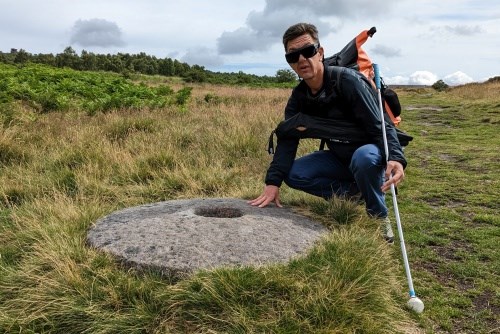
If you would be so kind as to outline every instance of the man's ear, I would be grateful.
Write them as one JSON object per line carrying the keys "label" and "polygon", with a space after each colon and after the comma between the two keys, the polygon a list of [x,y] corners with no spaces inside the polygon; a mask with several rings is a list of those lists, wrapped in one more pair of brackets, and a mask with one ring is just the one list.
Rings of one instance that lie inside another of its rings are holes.
{"label": "man's ear", "polygon": [[320,54],[320,62],[323,62],[324,58],[324,50],[322,46],[320,46],[318,50],[318,51]]}

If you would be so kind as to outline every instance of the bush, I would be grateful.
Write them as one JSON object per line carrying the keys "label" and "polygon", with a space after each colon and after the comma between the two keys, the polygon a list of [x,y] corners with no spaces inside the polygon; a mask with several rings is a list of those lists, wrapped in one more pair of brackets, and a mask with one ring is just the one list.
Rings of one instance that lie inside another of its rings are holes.
{"label": "bush", "polygon": [[185,106],[191,95],[192,88],[190,87],[185,87],[176,92],[176,104],[180,106]]}
{"label": "bush", "polygon": [[297,81],[297,76],[293,70],[289,69],[280,69],[282,70],[278,70],[276,74],[276,79],[278,83],[282,83],[295,82]]}
{"label": "bush", "polygon": [[500,82],[500,76],[496,76],[491,78],[490,78],[486,81],[489,83],[496,82]]}
{"label": "bush", "polygon": [[439,80],[433,84],[432,87],[434,89],[438,91],[443,91],[449,88],[449,87],[443,80]]}

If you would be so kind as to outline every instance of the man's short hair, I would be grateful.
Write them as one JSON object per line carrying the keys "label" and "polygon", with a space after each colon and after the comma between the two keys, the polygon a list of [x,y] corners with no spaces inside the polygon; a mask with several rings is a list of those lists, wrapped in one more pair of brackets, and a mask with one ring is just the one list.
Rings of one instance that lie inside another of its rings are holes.
{"label": "man's short hair", "polygon": [[292,40],[305,34],[310,35],[313,39],[315,43],[319,43],[318,31],[315,25],[307,23],[298,23],[289,27],[286,31],[283,36],[283,44],[286,52],[288,51],[287,46],[288,42]]}

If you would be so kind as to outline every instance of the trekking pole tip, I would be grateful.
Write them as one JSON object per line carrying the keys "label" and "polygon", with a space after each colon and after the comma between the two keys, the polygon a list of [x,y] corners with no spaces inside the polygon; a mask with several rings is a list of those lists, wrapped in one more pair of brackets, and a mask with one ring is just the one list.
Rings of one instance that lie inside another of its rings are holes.
{"label": "trekking pole tip", "polygon": [[411,297],[407,304],[408,308],[417,313],[422,313],[424,309],[424,303],[418,297],[414,296],[412,297]]}

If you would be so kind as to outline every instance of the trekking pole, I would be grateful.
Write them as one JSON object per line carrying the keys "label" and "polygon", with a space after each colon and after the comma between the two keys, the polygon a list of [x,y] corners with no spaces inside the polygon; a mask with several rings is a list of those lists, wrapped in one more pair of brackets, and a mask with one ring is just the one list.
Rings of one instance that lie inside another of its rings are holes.
{"label": "trekking pole", "polygon": [[[393,183],[390,186],[391,192],[398,233],[401,245],[401,248],[408,285],[410,298],[407,304],[409,308],[417,313],[421,313],[424,308],[423,302],[417,297],[415,293],[407,255],[399,212],[395,187]],[[377,89],[379,106],[382,125],[382,129],[384,146],[386,161],[387,163],[389,156],[384,114],[383,104],[381,94],[381,82],[378,64],[373,64],[373,66],[375,77],[375,84]]]}

